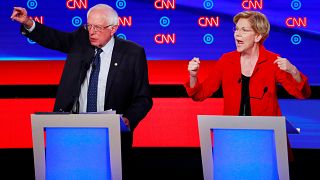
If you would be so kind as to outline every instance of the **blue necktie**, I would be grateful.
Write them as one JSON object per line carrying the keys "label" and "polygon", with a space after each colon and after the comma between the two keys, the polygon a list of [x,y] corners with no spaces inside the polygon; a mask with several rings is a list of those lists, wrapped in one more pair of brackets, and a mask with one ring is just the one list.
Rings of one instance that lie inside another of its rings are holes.
{"label": "blue necktie", "polygon": [[100,62],[101,60],[100,55],[103,50],[99,48],[96,50],[96,54],[94,58],[92,63],[92,67],[90,77],[88,90],[87,97],[87,112],[97,112],[97,95],[98,83],[100,66]]}

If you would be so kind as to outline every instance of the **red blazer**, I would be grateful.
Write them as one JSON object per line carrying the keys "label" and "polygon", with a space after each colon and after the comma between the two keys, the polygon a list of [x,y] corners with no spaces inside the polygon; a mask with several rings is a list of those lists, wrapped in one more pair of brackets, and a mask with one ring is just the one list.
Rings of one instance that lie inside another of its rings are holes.
{"label": "red blazer", "polygon": [[[311,93],[310,87],[307,80],[307,77],[300,72],[302,79],[300,83],[296,82],[289,73],[279,69],[277,65],[273,63],[279,55],[272,52],[268,51],[261,45],[259,49],[259,58],[250,79],[250,87],[249,85],[251,112],[252,116],[281,116],[281,113],[277,98],[277,84],[279,83],[292,95],[300,99],[309,97]],[[241,96],[241,77],[240,56],[240,52],[235,51],[224,54],[217,62],[212,69],[209,76],[201,83],[198,81],[194,88],[190,88],[189,81],[185,84],[185,87],[189,96],[191,96],[194,101],[202,101],[210,96],[219,89],[221,84],[224,98],[224,115],[239,115]]]}

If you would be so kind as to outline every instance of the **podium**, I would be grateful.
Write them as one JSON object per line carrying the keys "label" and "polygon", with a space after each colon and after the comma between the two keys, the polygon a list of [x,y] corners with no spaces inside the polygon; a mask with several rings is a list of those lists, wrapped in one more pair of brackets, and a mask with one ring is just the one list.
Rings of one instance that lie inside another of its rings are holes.
{"label": "podium", "polygon": [[31,114],[32,126],[32,131],[35,174],[37,180],[64,179],[122,179],[121,147],[120,130],[120,124],[124,125],[121,119],[120,115],[112,114]]}
{"label": "podium", "polygon": [[288,154],[287,147],[287,136],[286,127],[293,127],[286,123],[285,117],[273,116],[222,116],[198,115],[198,123],[204,180],[219,180],[244,179],[248,180],[253,179],[274,179],[289,180]]}

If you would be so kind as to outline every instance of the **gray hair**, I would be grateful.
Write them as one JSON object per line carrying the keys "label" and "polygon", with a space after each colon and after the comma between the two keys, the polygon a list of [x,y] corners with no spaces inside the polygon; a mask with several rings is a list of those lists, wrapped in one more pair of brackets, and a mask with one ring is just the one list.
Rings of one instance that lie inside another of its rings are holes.
{"label": "gray hair", "polygon": [[110,25],[118,25],[118,15],[116,11],[111,7],[109,5],[103,4],[98,4],[94,6],[89,9],[87,13],[87,19],[89,15],[92,10],[103,10],[103,12],[105,16],[108,23],[110,23]]}

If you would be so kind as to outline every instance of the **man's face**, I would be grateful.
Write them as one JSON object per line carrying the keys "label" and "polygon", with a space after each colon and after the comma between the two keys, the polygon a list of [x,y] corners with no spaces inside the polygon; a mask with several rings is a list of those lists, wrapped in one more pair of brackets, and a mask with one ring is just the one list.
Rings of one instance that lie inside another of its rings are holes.
{"label": "man's face", "polygon": [[110,24],[108,24],[106,16],[101,10],[92,10],[88,16],[87,22],[88,26],[89,38],[91,45],[95,46],[100,48],[107,44],[116,31],[117,30],[117,26],[114,26]]}

